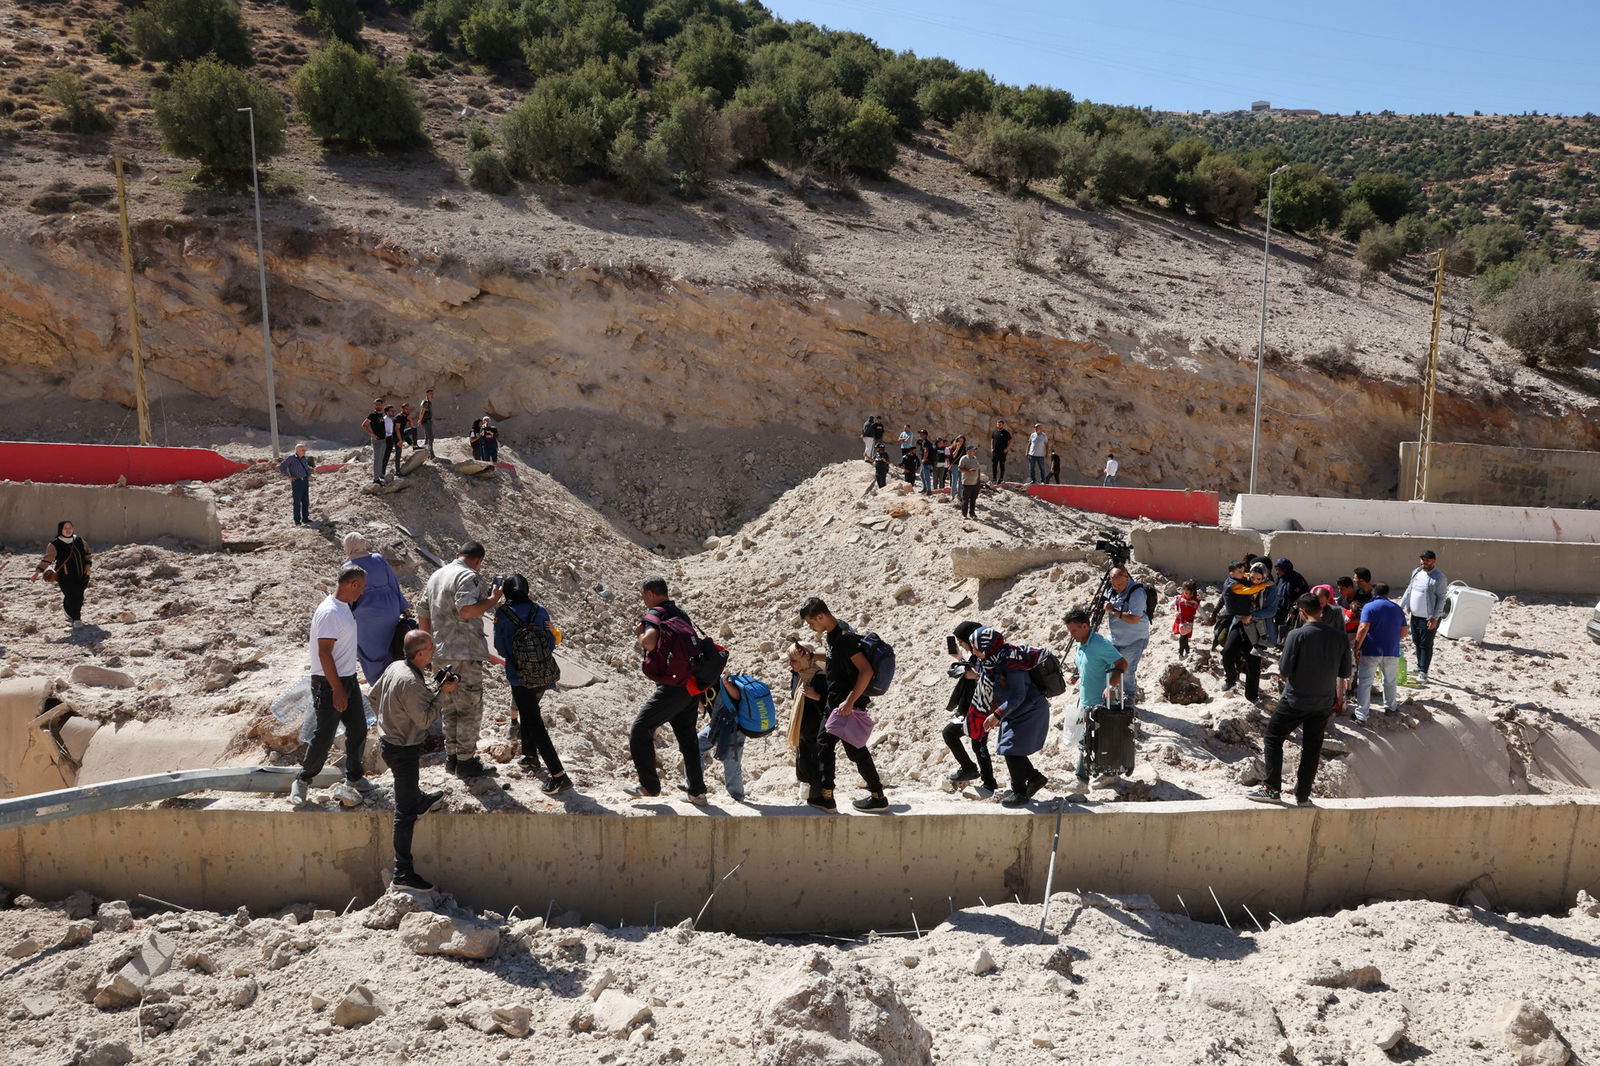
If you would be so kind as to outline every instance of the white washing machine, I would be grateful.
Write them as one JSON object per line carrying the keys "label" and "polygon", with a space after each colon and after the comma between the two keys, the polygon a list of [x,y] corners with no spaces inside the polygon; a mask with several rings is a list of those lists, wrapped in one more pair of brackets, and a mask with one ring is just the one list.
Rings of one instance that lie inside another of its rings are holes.
{"label": "white washing machine", "polygon": [[1446,613],[1438,628],[1438,635],[1452,639],[1469,639],[1483,641],[1494,606],[1500,598],[1492,592],[1471,587],[1460,581],[1453,581],[1447,592]]}

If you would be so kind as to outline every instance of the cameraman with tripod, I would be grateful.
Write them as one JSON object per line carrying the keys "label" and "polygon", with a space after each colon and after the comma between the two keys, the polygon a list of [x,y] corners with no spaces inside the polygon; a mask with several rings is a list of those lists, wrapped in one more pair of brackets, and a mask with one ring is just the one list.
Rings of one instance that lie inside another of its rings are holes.
{"label": "cameraman with tripod", "polygon": [[1135,673],[1148,644],[1150,633],[1150,621],[1148,616],[1149,592],[1139,583],[1132,581],[1130,572],[1122,565],[1114,565],[1105,576],[1108,587],[1104,600],[1110,641],[1126,664],[1121,677],[1124,709],[1132,712],[1137,696]]}

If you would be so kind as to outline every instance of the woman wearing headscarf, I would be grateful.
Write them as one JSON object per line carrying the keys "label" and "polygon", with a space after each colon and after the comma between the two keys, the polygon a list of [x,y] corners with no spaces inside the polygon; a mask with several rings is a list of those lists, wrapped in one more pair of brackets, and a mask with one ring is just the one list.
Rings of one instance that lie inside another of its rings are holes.
{"label": "woman wearing headscarf", "polygon": [[788,740],[790,748],[795,754],[796,779],[808,787],[807,803],[820,809],[837,809],[824,795],[820,746],[821,738],[828,715],[825,658],[807,643],[793,642],[787,652],[791,673],[789,690],[792,702]]}
{"label": "woman wearing headscarf", "polygon": [[[504,669],[518,715],[518,727],[523,754],[519,764],[524,770],[537,771],[541,760],[549,773],[549,781],[540,790],[547,795],[557,795],[573,786],[557,754],[542,716],[541,701],[549,686],[541,681],[520,675],[515,646],[517,630],[526,625],[544,628],[549,637],[549,651],[552,658],[556,641],[556,631],[546,608],[532,600],[530,585],[525,576],[513,573],[503,582],[504,603],[494,612],[494,650],[504,661]],[[542,659],[545,665],[550,665],[550,659]]]}
{"label": "woman wearing headscarf", "polygon": [[92,566],[92,555],[86,543],[76,535],[72,522],[64,520],[58,523],[56,536],[47,544],[41,560],[36,566],[32,579],[36,580],[41,576],[57,584],[63,597],[63,607],[73,630],[82,626],[81,613],[85,591],[89,583]]}
{"label": "woman wearing headscarf", "polygon": [[402,615],[410,611],[410,604],[402,591],[396,573],[382,554],[370,550],[362,534],[351,532],[344,537],[343,545],[347,559],[367,572],[366,588],[352,606],[357,628],[358,656],[363,674],[368,683],[375,682],[394,659],[395,634]]}
{"label": "woman wearing headscarf", "polygon": [[981,717],[985,733],[998,730],[997,753],[1004,757],[1013,787],[1001,796],[1002,805],[1009,808],[1023,807],[1047,782],[1046,776],[1034,768],[1029,757],[1041,750],[1049,729],[1049,703],[1033,681],[1029,671],[1041,661],[1042,649],[1008,645],[1001,633],[991,627],[980,627],[970,640],[977,656],[977,680],[972,706],[975,717]]}
{"label": "woman wearing headscarf", "polygon": [[[950,672],[956,681],[945,710],[953,716],[943,729],[942,736],[957,762],[959,768],[946,779],[958,790],[967,782],[978,780],[984,789],[992,794],[999,790],[994,776],[987,732],[971,737],[968,714],[977,684],[977,674],[974,661],[975,651],[970,643],[980,626],[977,622],[963,621],[955,627],[952,636],[957,644],[951,653],[955,660]],[[967,740],[972,752],[971,758],[962,747],[962,739]],[[962,667],[957,677],[956,666]]]}

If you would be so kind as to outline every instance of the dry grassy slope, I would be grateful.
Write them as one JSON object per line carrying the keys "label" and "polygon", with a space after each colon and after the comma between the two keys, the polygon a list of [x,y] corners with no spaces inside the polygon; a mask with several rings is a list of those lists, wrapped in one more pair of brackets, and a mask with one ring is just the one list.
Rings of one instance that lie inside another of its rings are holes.
{"label": "dry grassy slope", "polygon": [[[592,410],[654,428],[759,427],[770,437],[851,432],[870,406],[957,433],[1000,415],[1057,426],[1068,470],[1092,471],[1105,447],[1118,446],[1135,481],[1236,488],[1247,447],[1259,262],[1254,233],[1208,228],[1149,211],[1085,213],[1047,201],[1037,249],[1026,267],[1014,260],[1016,202],[966,174],[928,137],[905,150],[890,182],[864,182],[858,199],[837,199],[779,175],[731,176],[705,202],[632,205],[582,190],[530,186],[501,199],[460,186],[460,108],[500,109],[516,92],[461,68],[421,85],[437,155],[402,163],[323,156],[295,126],[279,169],[299,191],[267,202],[273,313],[286,430],[348,428],[353,394],[413,395],[432,382],[467,411],[481,402],[499,416]],[[249,199],[198,192],[184,181],[192,166],[161,153],[144,108],[151,73],[114,67],[81,45],[89,16],[112,11],[102,0],[80,0],[65,21],[42,11],[0,16],[0,52],[13,92],[37,103],[44,72],[63,63],[123,94],[117,131],[89,141],[48,131],[48,111],[0,121],[17,150],[0,174],[0,376],[14,399],[48,394],[127,403],[126,327],[113,216],[99,192],[111,148],[134,156],[141,310],[154,389],[171,400],[209,398],[250,413],[261,393]],[[1308,283],[1311,247],[1290,237],[1281,242],[1273,289],[1266,463],[1275,485],[1320,492],[1385,491],[1393,481],[1394,442],[1415,432],[1415,359],[1426,343],[1428,290],[1415,269],[1357,293],[1347,281],[1331,292]],[[1586,377],[1556,383],[1507,366],[1507,352],[1479,333],[1469,349],[1446,345],[1442,437],[1582,446],[1592,441]],[[261,36],[262,73],[283,81],[312,42],[279,6],[245,5]],[[368,36],[393,56],[406,51],[401,22],[380,20]],[[803,275],[778,264],[772,253],[796,245],[808,250]],[[1087,255],[1086,270],[1063,272],[1052,264],[1063,245]],[[638,521],[645,538],[693,537],[715,524],[669,533]],[[6,413],[27,433],[38,416],[15,406]],[[551,450],[534,425],[529,454]],[[1338,376],[1301,369],[1306,359]]]}

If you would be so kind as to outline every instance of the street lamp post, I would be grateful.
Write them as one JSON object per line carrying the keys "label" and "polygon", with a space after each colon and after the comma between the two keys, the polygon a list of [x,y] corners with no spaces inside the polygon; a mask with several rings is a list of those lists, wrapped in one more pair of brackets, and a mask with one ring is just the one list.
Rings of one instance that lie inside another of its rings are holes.
{"label": "street lamp post", "polygon": [[1264,363],[1264,340],[1266,316],[1273,188],[1275,178],[1290,167],[1287,163],[1272,171],[1269,176],[1263,260],[1263,270],[1257,367],[1249,485],[1249,492],[1255,495],[1257,488],[1257,474],[1259,459]]}
{"label": "street lamp post", "polygon": [[270,318],[268,304],[267,276],[265,265],[256,145],[252,107],[240,107],[238,111],[248,113],[252,162],[252,185],[254,197],[256,237],[259,275],[263,346],[266,370],[266,381],[271,450],[274,461],[280,456],[280,452],[275,397],[275,378],[273,352],[270,334]]}

